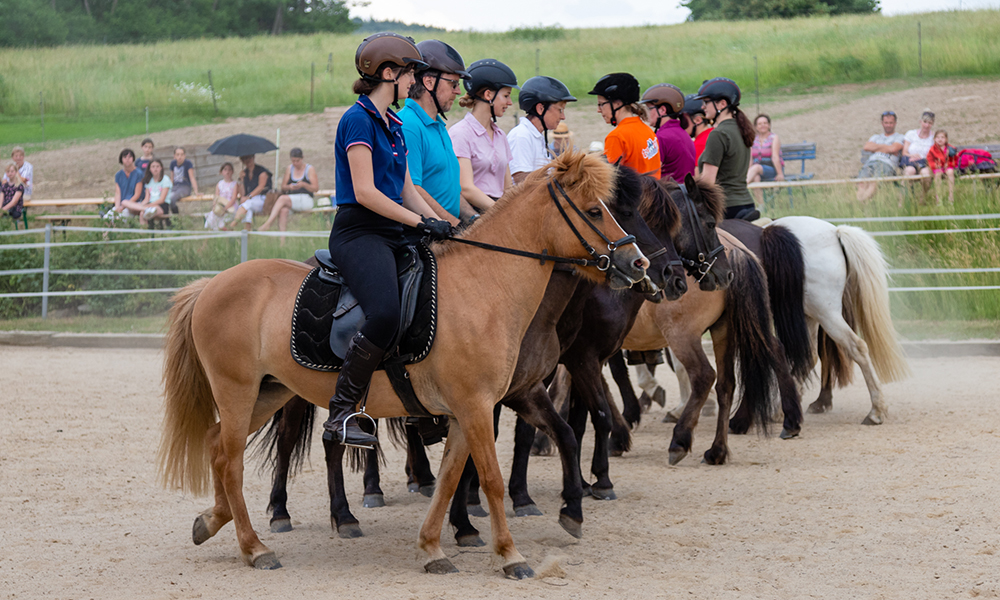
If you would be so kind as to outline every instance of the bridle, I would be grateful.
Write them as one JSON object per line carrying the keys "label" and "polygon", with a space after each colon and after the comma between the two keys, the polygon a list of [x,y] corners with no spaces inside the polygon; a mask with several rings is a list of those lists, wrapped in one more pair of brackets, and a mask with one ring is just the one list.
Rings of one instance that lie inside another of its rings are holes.
{"label": "bridle", "polygon": [[679,188],[684,198],[688,220],[693,232],[696,248],[698,252],[697,260],[688,259],[682,255],[681,260],[690,276],[700,283],[709,273],[718,259],[718,255],[725,249],[721,243],[713,249],[709,251],[709,245],[701,229],[701,220],[697,213],[696,208],[687,191],[685,185],[681,184]]}
{"label": "bridle", "polygon": [[[552,256],[544,248],[541,253],[536,253],[458,238],[451,238],[452,241],[502,253],[537,259],[544,265],[549,262],[587,267],[594,267],[603,272],[612,269],[633,283],[638,282],[614,265],[613,256],[616,250],[623,246],[636,243],[636,236],[629,234],[615,242],[611,240],[591,222],[583,212],[571,199],[558,181],[552,180],[547,185],[550,197],[558,209],[562,217],[583,247],[591,257],[590,259]],[[559,201],[559,194],[586,224],[595,233],[606,243],[608,250],[606,254],[599,253],[580,233]],[[666,248],[662,248],[648,258],[656,257],[665,252]]]}

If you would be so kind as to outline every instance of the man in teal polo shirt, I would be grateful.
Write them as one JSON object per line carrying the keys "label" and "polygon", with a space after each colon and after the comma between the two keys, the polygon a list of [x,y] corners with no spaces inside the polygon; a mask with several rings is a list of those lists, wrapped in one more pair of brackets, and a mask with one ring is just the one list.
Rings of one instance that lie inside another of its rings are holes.
{"label": "man in teal polo shirt", "polygon": [[438,216],[454,225],[459,223],[461,198],[460,169],[444,120],[444,114],[449,110],[460,93],[461,79],[468,77],[462,58],[451,46],[438,40],[426,40],[417,45],[429,68],[418,73],[414,85],[410,88],[405,106],[399,113],[408,151],[407,160],[411,179],[417,190]]}

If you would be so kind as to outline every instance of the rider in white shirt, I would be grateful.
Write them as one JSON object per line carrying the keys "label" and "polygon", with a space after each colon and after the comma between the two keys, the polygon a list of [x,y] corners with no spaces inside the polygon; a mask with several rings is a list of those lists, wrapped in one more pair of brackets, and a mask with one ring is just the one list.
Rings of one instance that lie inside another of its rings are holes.
{"label": "rider in white shirt", "polygon": [[548,147],[548,130],[554,130],[565,117],[565,108],[568,102],[577,101],[564,84],[555,78],[543,76],[536,76],[526,81],[521,87],[519,94],[519,106],[526,114],[517,126],[511,130],[507,137],[513,158],[510,164],[510,170],[514,183],[519,183],[531,172],[543,167],[553,159]]}

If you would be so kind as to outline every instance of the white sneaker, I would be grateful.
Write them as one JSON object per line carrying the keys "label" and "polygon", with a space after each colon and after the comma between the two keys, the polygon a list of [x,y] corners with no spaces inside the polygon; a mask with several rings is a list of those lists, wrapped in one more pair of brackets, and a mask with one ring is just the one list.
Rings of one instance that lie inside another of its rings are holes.
{"label": "white sneaker", "polygon": [[156,214],[156,208],[155,206],[151,206],[144,211],[144,216],[148,219],[152,217]]}
{"label": "white sneaker", "polygon": [[117,215],[113,209],[111,209],[101,216],[104,220],[113,221],[115,220]]}

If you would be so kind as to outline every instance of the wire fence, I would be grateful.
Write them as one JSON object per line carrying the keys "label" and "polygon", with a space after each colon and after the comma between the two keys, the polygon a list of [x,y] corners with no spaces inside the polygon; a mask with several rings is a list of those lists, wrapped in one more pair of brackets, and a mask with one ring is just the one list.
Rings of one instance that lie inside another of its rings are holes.
{"label": "wire fence", "polygon": [[[329,231],[267,232],[209,232],[194,230],[172,230],[156,231],[154,236],[125,239],[106,239],[112,235],[149,236],[148,230],[98,227],[55,226],[50,223],[41,229],[0,232],[0,238],[8,238],[44,234],[44,241],[0,244],[0,251],[29,250],[43,250],[43,267],[0,270],[0,277],[41,276],[39,291],[29,291],[0,293],[0,298],[41,298],[41,317],[48,317],[50,298],[174,293],[182,287],[150,287],[127,289],[84,289],[52,290],[49,277],[55,275],[140,276],[209,277],[218,274],[221,270],[203,269],[77,269],[51,268],[52,249],[94,246],[119,246],[125,244],[170,244],[178,242],[230,239],[239,239],[239,262],[248,261],[251,237],[329,238]],[[976,215],[839,218],[825,219],[833,223],[891,223],[1000,220],[1000,212]],[[951,275],[1000,273],[1000,267],[973,267],[939,268],[927,267],[923,268],[894,268],[889,270],[890,275]],[[1000,227],[975,227],[959,229],[929,229],[869,232],[874,236],[917,236],[998,232]],[[1000,290],[1000,285],[943,285],[939,286],[904,286],[890,287],[889,291],[895,293],[928,292],[981,291]],[[102,235],[104,239],[83,241],[53,241],[53,232],[73,232]]]}

